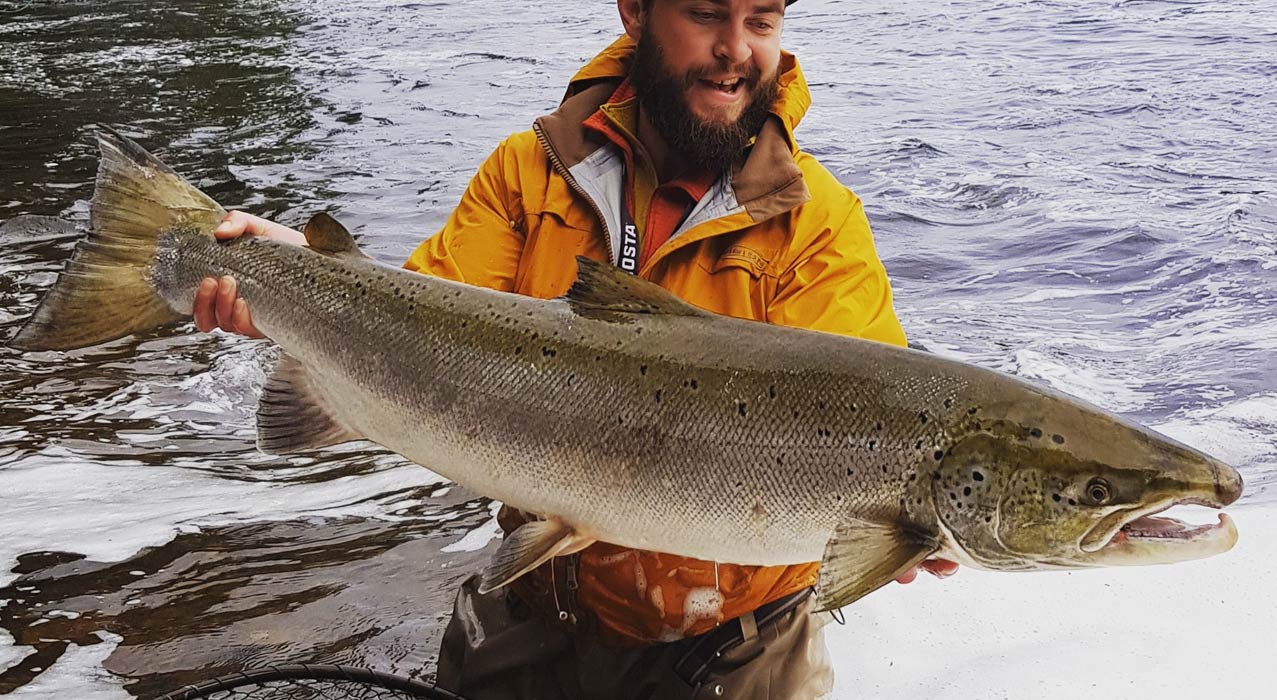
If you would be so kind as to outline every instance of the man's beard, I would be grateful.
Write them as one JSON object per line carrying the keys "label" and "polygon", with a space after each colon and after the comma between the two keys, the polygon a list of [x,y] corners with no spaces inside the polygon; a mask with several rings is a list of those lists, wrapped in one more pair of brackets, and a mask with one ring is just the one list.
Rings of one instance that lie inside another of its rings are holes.
{"label": "man's beard", "polygon": [[[662,49],[645,31],[638,44],[630,79],[637,92],[643,114],[669,147],[680,154],[690,165],[703,167],[712,172],[723,172],[732,167],[742,151],[763,126],[779,93],[779,87],[775,75],[764,78],[755,64],[735,68],[725,65],[695,70],[682,77],[674,76],[667,70]],[[737,90],[749,90],[748,103],[734,123],[706,123],[692,112],[685,93],[701,79],[716,72],[745,75],[744,82]]]}

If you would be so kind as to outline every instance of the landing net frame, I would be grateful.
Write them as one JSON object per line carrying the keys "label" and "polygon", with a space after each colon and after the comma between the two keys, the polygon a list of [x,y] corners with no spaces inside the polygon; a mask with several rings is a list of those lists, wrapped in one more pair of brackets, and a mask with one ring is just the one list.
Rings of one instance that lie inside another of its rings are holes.
{"label": "landing net frame", "polygon": [[152,700],[466,700],[461,697],[423,682],[371,669],[322,664],[291,664],[272,666],[226,675],[195,685],[189,685]]}

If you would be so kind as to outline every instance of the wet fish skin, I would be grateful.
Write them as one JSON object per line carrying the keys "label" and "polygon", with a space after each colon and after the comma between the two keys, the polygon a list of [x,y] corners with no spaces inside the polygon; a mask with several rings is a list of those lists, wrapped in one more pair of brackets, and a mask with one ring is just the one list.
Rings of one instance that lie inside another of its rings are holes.
{"label": "wet fish skin", "polygon": [[[1140,518],[1182,501],[1223,507],[1241,495],[1242,481],[1230,466],[1066,395],[964,363],[889,345],[713,315],[609,266],[582,260],[580,278],[566,299],[549,301],[481,289],[377,264],[359,252],[350,233],[324,214],[307,224],[308,249],[251,237],[220,243],[211,234],[225,211],[131,141],[109,132],[101,137],[103,160],[92,208],[93,230],[13,346],[26,349],[83,347],[188,317],[197,284],[204,276],[234,275],[260,329],[287,353],[266,385],[258,415],[259,443],[269,453],[313,449],[354,439],[370,439],[482,494],[547,518],[510,534],[484,578],[483,591],[503,585],[545,560],[601,541],[729,563],[771,565],[821,561],[820,604],[829,609],[856,600],[928,557],[939,556],[993,570],[1027,570],[1184,560],[1227,550],[1237,537],[1230,520],[1185,537],[1158,537],[1176,527]],[[1122,525],[1139,520],[1142,534],[1117,541]]]}

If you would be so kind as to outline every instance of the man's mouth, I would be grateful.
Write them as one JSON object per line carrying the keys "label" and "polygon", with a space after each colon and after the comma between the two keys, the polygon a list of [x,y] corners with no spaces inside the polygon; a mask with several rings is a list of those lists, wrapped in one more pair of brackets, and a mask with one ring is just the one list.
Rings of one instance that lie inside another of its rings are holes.
{"label": "man's mouth", "polygon": [[720,81],[710,80],[700,80],[701,83],[711,88],[727,94],[734,95],[745,85],[745,78],[736,78],[734,79]]}

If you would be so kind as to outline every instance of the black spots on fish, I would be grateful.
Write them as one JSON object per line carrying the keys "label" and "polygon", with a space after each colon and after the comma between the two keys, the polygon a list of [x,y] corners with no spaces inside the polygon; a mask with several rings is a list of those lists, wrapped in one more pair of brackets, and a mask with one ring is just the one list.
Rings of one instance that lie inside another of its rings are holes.
{"label": "black spots on fish", "polygon": [[972,471],[972,479],[977,482],[982,482],[985,478],[982,472],[978,471]]}
{"label": "black spots on fish", "polygon": [[944,454],[943,450],[936,450],[933,455],[935,461],[939,462],[943,460]]}
{"label": "black spots on fish", "polygon": [[645,363],[644,365],[640,365],[639,371],[642,376],[646,376],[648,369],[648,367]]}
{"label": "black spots on fish", "polygon": [[657,389],[654,395],[656,404],[662,403],[663,390]]}
{"label": "black spots on fish", "polygon": [[889,469],[888,470],[888,466],[884,464],[881,468],[883,474],[887,474]]}
{"label": "black spots on fish", "polygon": [[576,376],[575,373],[570,373],[567,378],[567,382],[568,386],[573,386],[576,380]]}
{"label": "black spots on fish", "polygon": [[734,484],[734,488],[739,489],[743,488],[744,485],[742,481],[736,481]]}
{"label": "black spots on fish", "polygon": [[867,443],[867,449],[870,451],[874,451],[877,445],[877,441],[871,438]]}
{"label": "black spots on fish", "polygon": [[792,417],[797,420],[800,416],[800,412],[796,409],[795,408],[792,412]]}
{"label": "black spots on fish", "polygon": [[856,413],[858,410],[858,406],[853,402],[849,404],[849,409],[851,413]]}
{"label": "black spots on fish", "polygon": [[920,439],[915,443],[915,449],[920,451],[924,449],[924,440]]}
{"label": "black spots on fish", "polygon": [[768,395],[770,400],[775,400],[777,396],[777,393],[775,385],[770,385],[768,389]]}
{"label": "black spots on fish", "polygon": [[967,497],[971,496],[972,492],[972,487],[968,486],[963,488],[963,495]]}
{"label": "black spots on fish", "polygon": [[944,408],[948,409],[952,408],[953,404],[953,400],[950,398],[946,398],[943,403]]}
{"label": "black spots on fish", "polygon": [[552,358],[557,357],[557,350],[553,348],[546,346],[541,346],[541,352],[543,357]]}
{"label": "black spots on fish", "polygon": [[742,401],[736,401],[738,415],[742,417],[746,417],[747,413],[747,409],[746,402]]}
{"label": "black spots on fish", "polygon": [[782,455],[777,455],[776,458],[776,462],[777,466],[784,466],[784,456]]}
{"label": "black spots on fish", "polygon": [[602,362],[604,356],[600,355],[595,355],[594,360],[597,363]]}
{"label": "black spots on fish", "polygon": [[1029,430],[1029,435],[1033,438],[1037,439],[1042,437],[1043,433],[1040,429],[1035,427]]}
{"label": "black spots on fish", "polygon": [[1069,498],[1067,502],[1071,506],[1075,506],[1077,505],[1077,501],[1073,498]]}
{"label": "black spots on fish", "polygon": [[1052,441],[1057,445],[1061,445],[1065,443],[1065,438],[1061,435],[1055,433],[1052,437]]}
{"label": "black spots on fish", "polygon": [[951,491],[949,494],[950,499],[956,501],[957,497],[956,493]]}
{"label": "black spots on fish", "polygon": [[694,378],[690,378],[692,379],[685,380],[682,385],[684,388],[688,388],[694,391],[698,389],[699,387],[698,381]]}
{"label": "black spots on fish", "polygon": [[[522,346],[516,346],[514,350],[514,355],[518,355],[522,353]],[[464,323],[463,326],[464,328]]]}
{"label": "black spots on fish", "polygon": [[823,427],[819,427],[817,430],[818,437],[823,438],[828,438],[832,436],[832,432],[829,428]]}
{"label": "black spots on fish", "polygon": [[927,412],[923,411],[919,412],[918,416],[921,424],[926,424],[928,421],[928,417]]}
{"label": "black spots on fish", "polygon": [[846,470],[846,475],[850,477],[850,476],[854,476],[855,472],[854,468],[848,467]]}
{"label": "black spots on fish", "polygon": [[1058,503],[1062,501],[1062,497],[1059,493],[1055,493],[1052,497],[1054,501]]}
{"label": "black spots on fish", "polygon": [[882,432],[884,427],[882,422],[880,421],[879,421],[875,423],[874,430],[876,432]]}
{"label": "black spots on fish", "polygon": [[827,409],[827,404],[822,400],[817,400],[816,405],[818,411],[823,412]]}
{"label": "black spots on fish", "polygon": [[932,475],[932,480],[934,481],[938,481],[942,478],[940,473],[938,472],[933,472]]}
{"label": "black spots on fish", "polygon": [[909,482],[915,482],[917,479],[917,473],[915,472],[910,472],[907,477]]}
{"label": "black spots on fish", "polygon": [[993,519],[992,515],[986,515],[984,519],[985,523],[991,523]]}

